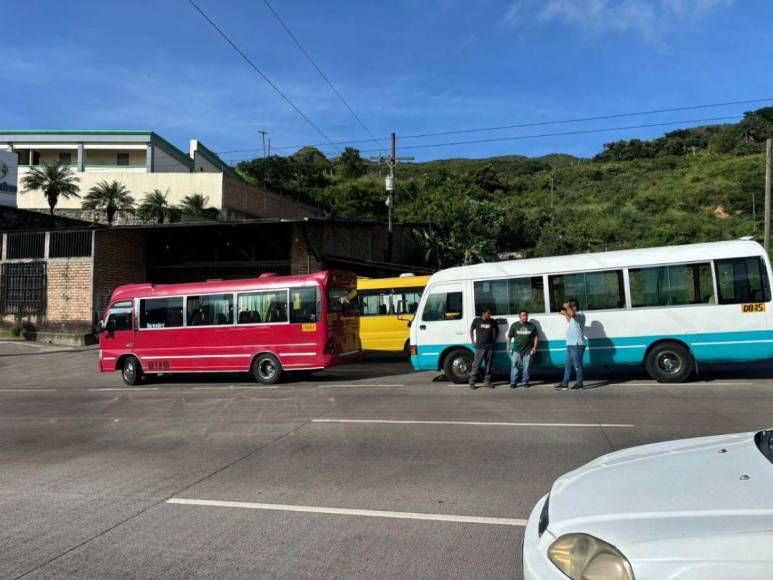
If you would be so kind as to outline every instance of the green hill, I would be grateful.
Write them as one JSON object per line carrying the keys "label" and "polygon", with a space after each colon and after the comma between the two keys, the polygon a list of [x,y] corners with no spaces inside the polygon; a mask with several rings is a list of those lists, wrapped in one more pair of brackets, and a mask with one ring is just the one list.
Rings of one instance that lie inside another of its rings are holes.
{"label": "green hill", "polygon": [[[749,235],[761,239],[764,183],[764,139],[773,134],[773,107],[747,113],[739,124],[700,127],[675,131],[651,141],[632,140],[609,143],[592,160],[557,154],[541,157],[505,156],[482,159],[449,159],[399,165],[395,215],[399,221],[430,224],[416,231],[429,263],[443,267],[457,263],[496,259],[498,254],[516,252],[526,255],[550,255],[728,239]],[[384,167],[360,158],[357,150],[349,148],[339,158],[327,159],[319,150],[307,146],[289,158],[275,157],[240,163],[236,169],[248,179],[323,208],[330,215],[345,218],[385,219]]]}

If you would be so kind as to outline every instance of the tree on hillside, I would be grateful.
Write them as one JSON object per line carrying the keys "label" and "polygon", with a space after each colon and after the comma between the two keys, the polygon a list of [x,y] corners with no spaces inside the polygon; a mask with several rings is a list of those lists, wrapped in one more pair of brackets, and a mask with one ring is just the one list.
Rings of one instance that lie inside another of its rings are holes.
{"label": "tree on hillside", "polygon": [[324,187],[330,182],[328,176],[331,171],[331,163],[320,150],[314,147],[303,147],[290,157],[294,166],[294,176],[297,188],[306,190]]}
{"label": "tree on hillside", "polygon": [[484,191],[491,193],[498,191],[503,191],[507,189],[507,185],[502,178],[502,177],[494,168],[490,163],[473,171],[470,176],[473,182]]}
{"label": "tree on hillside", "polygon": [[180,212],[179,208],[169,204],[167,199],[169,191],[163,192],[158,189],[154,189],[146,194],[138,208],[138,214],[143,221],[154,221],[161,225],[167,221],[171,222],[178,221]]}
{"label": "tree on hillside", "polygon": [[180,209],[184,214],[198,218],[211,219],[217,219],[219,212],[215,207],[208,207],[209,197],[199,193],[195,193],[190,195],[185,196],[180,204]]}
{"label": "tree on hillside", "polygon": [[104,211],[108,225],[112,225],[116,212],[131,212],[134,207],[134,200],[129,191],[125,186],[117,181],[109,182],[105,180],[98,183],[90,189],[82,204],[82,208],[87,210]]}
{"label": "tree on hillside", "polygon": [[43,162],[42,167],[32,167],[22,178],[23,193],[33,190],[41,190],[46,198],[49,206],[49,212],[52,216],[60,196],[66,199],[73,197],[79,197],[79,178],[74,175],[71,167],[59,163],[51,165]]}
{"label": "tree on hillside", "polygon": [[366,173],[367,168],[365,162],[361,157],[358,149],[351,147],[346,147],[341,155],[336,159],[335,164],[341,176],[348,178],[356,178],[361,176]]}
{"label": "tree on hillside", "polygon": [[297,197],[297,193],[293,187],[294,169],[293,161],[289,158],[274,155],[264,158],[258,158],[248,161],[240,162],[236,168],[241,175],[250,182],[275,192]]}

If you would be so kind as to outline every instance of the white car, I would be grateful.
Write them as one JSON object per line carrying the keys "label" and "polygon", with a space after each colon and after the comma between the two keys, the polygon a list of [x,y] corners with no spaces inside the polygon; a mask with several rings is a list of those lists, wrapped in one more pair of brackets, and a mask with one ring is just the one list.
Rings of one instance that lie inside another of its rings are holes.
{"label": "white car", "polygon": [[549,493],[538,502],[531,514],[525,531],[523,551],[524,576],[526,580],[719,580],[773,579],[773,430],[681,440],[636,447],[605,455],[557,479]]}

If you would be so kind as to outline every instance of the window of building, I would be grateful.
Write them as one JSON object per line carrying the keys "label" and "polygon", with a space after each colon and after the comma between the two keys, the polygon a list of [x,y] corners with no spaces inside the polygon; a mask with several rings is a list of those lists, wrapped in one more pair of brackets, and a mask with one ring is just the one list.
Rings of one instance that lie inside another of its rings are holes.
{"label": "window of building", "polygon": [[408,314],[415,314],[423,289],[421,288],[400,288],[396,289],[367,290],[359,292],[361,316],[395,315]]}
{"label": "window of building", "polygon": [[45,262],[28,262],[24,263],[4,263],[0,272],[0,313],[4,315],[15,314],[46,315],[46,298],[47,268]]}
{"label": "window of building", "polygon": [[110,307],[105,327],[114,331],[124,331],[132,329],[132,301],[122,301],[114,304]]}
{"label": "window of building", "polygon": [[41,258],[45,257],[45,233],[41,232],[13,232],[7,234],[7,243],[8,247],[7,254],[7,259],[16,259]]}
{"label": "window of building", "polygon": [[543,277],[531,277],[484,281],[478,281],[474,283],[476,315],[480,315],[484,306],[489,306],[492,310],[492,314],[497,316],[512,315],[518,314],[521,309],[525,309],[532,313],[545,313]]}
{"label": "window of building", "polygon": [[283,323],[288,321],[287,305],[287,289],[275,290],[239,294],[237,301],[237,323],[242,324],[267,323]]}
{"label": "window of building", "polygon": [[183,297],[171,297],[169,298],[140,299],[140,323],[139,327],[143,329],[151,329],[183,327]]}
{"label": "window of building", "polygon": [[92,246],[92,231],[55,231],[50,233],[49,254],[49,258],[66,257],[84,257],[91,256]]}
{"label": "window of building", "polygon": [[58,154],[58,158],[59,164],[66,165],[71,165],[72,163],[72,154],[69,152],[61,152]]}
{"label": "window of building", "polygon": [[227,294],[194,296],[188,296],[186,306],[186,324],[189,326],[200,326],[233,324],[233,294]]}
{"label": "window of building", "polygon": [[463,296],[459,290],[454,292],[439,292],[430,294],[425,304],[422,316],[423,321],[457,320],[462,318]]}
{"label": "window of building", "polygon": [[581,310],[621,309],[625,307],[625,296],[622,270],[613,271],[578,273],[549,276],[550,300],[551,312],[559,312],[563,304],[571,300],[577,300]]}
{"label": "window of building", "polygon": [[320,296],[319,289],[315,287],[307,287],[303,288],[290,288],[290,323],[314,323],[318,322],[320,313]]}
{"label": "window of building", "polygon": [[717,273],[717,281],[720,304],[729,304],[759,302],[767,302],[771,300],[771,292],[765,262],[759,257],[742,258],[721,260],[715,261]]}
{"label": "window of building", "polygon": [[629,270],[629,278],[632,307],[668,306],[696,304],[708,304],[714,302],[713,283],[710,263],[701,263],[633,269]]}
{"label": "window of building", "polygon": [[119,166],[128,166],[129,164],[129,153],[117,153],[117,163],[115,163]]}

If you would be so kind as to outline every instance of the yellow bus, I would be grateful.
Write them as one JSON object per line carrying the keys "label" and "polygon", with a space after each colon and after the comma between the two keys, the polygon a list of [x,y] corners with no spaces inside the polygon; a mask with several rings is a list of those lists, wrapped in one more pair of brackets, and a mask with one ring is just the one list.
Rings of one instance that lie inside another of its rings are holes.
{"label": "yellow bus", "polygon": [[359,278],[357,284],[360,309],[360,336],[363,350],[394,351],[407,351],[409,335],[408,323],[412,320],[429,276],[416,276],[408,274],[397,277],[376,279]]}

